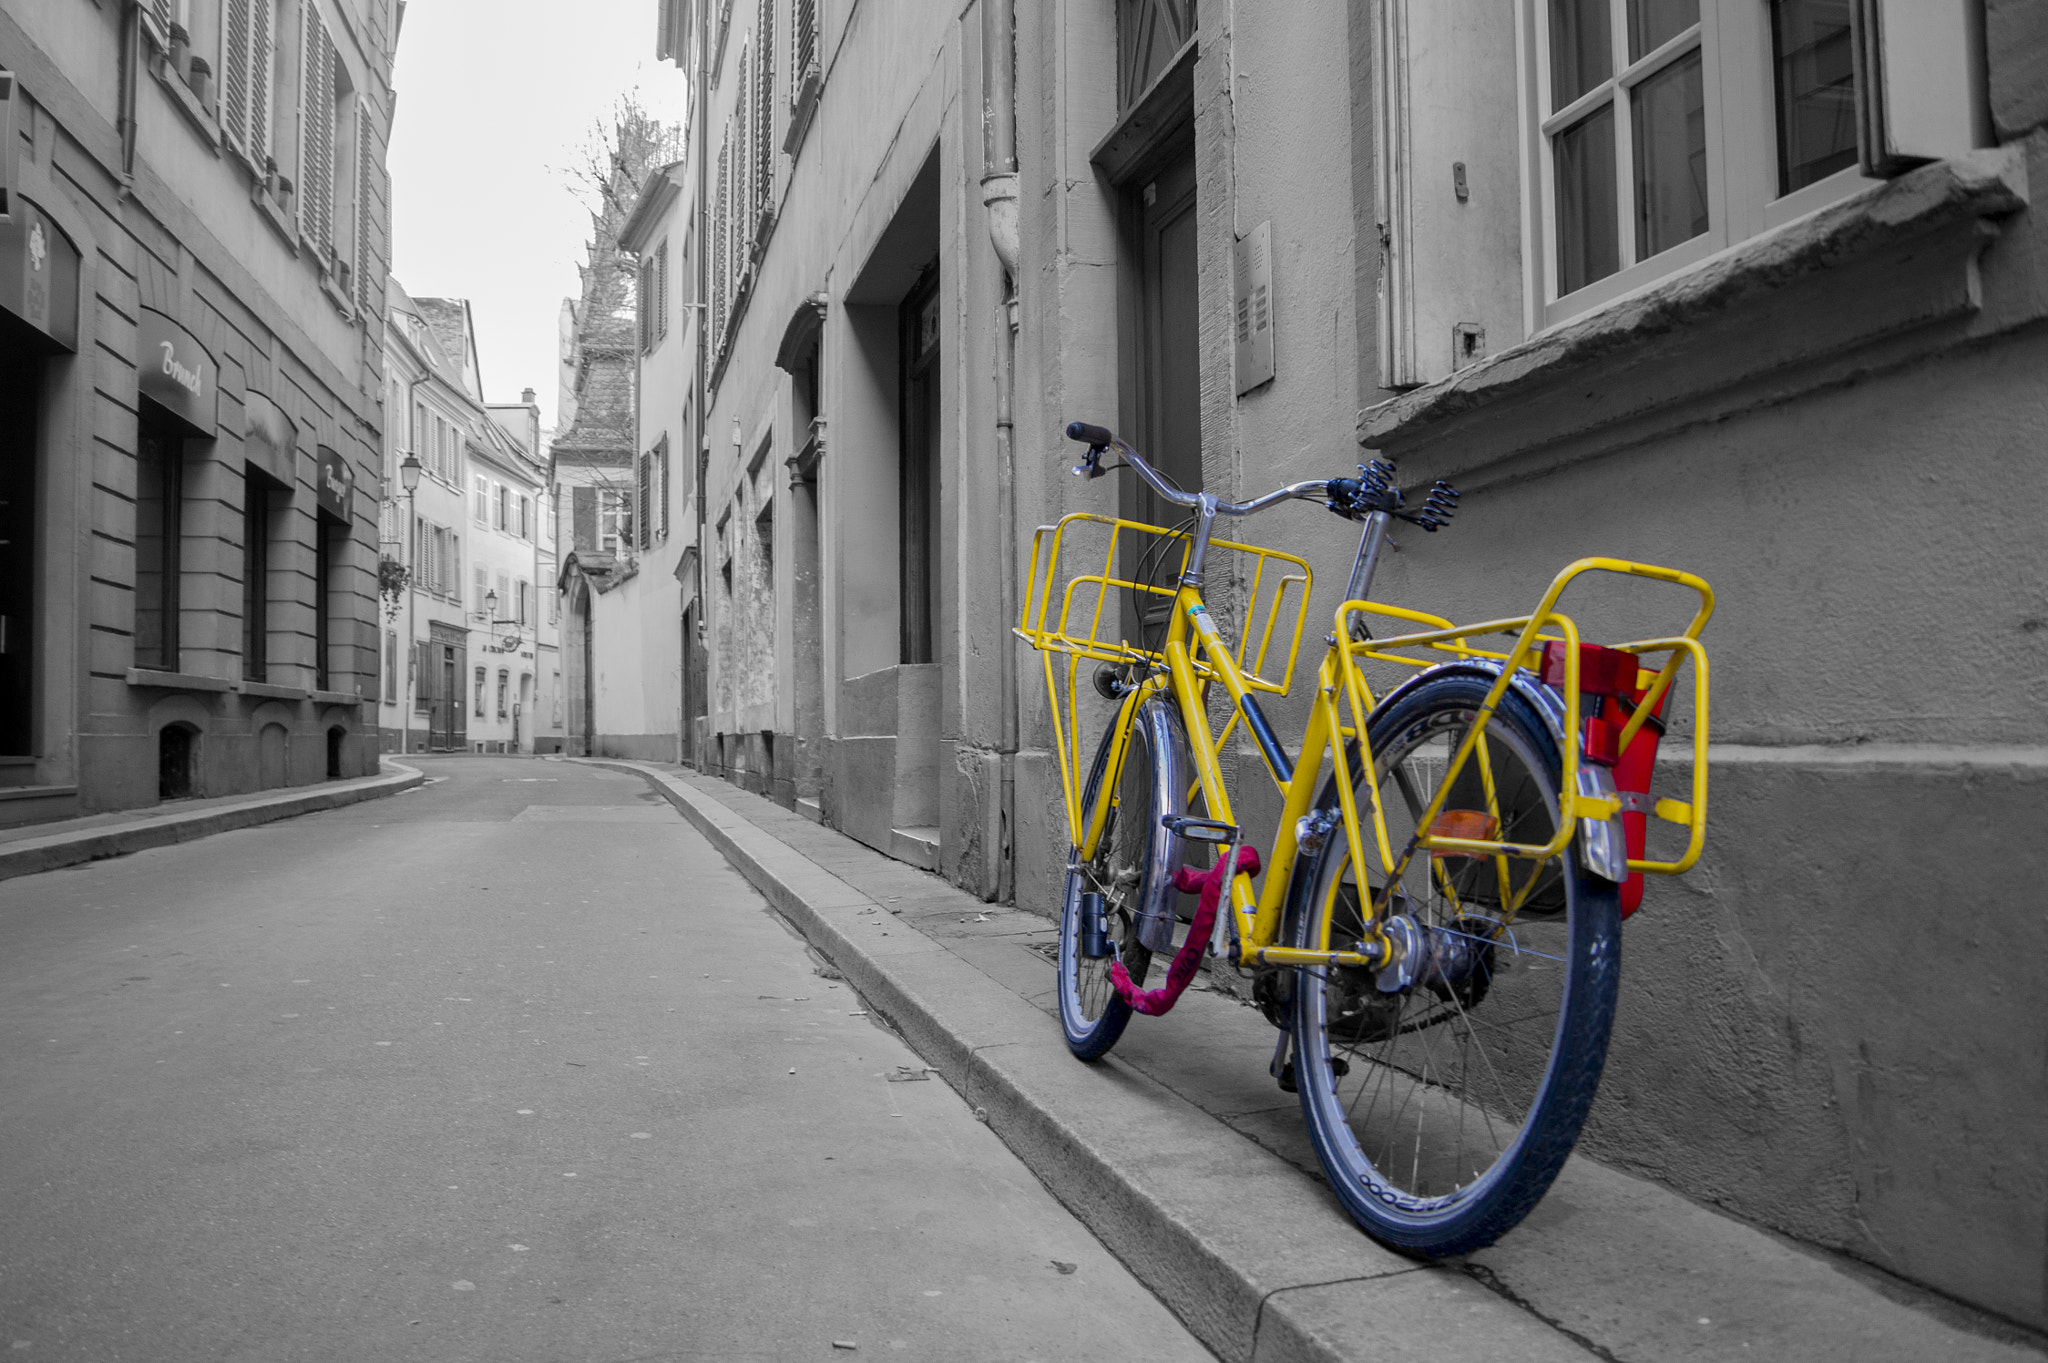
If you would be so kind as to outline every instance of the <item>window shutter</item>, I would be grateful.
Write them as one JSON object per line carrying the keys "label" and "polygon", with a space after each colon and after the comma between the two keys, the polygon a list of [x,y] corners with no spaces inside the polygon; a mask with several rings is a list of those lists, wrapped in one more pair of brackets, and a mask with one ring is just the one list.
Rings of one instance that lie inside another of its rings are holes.
{"label": "window shutter", "polygon": [[249,117],[251,73],[249,55],[252,0],[226,0],[223,12],[223,73],[220,108],[223,130],[232,144],[246,149],[247,126]]}
{"label": "window shutter", "polygon": [[356,179],[357,221],[355,237],[356,259],[354,267],[355,292],[359,309],[366,312],[381,312],[383,291],[383,262],[388,258],[383,240],[383,204],[387,191],[383,182],[383,169],[373,147],[374,125],[368,113],[366,100],[358,99],[356,117],[357,174]]}
{"label": "window shutter", "polygon": [[483,564],[473,564],[473,610],[480,613],[486,610],[485,599],[488,590],[487,570]]}
{"label": "window shutter", "polygon": [[302,83],[300,206],[302,230],[318,249],[332,252],[334,181],[334,46],[316,9],[309,5],[302,10],[304,76]]}
{"label": "window shutter", "polygon": [[731,126],[729,122],[721,141],[718,158],[712,245],[712,317],[711,344],[714,351],[721,350],[729,290],[728,259]]}
{"label": "window shutter", "polygon": [[773,195],[775,145],[773,139],[773,89],[774,85],[773,50],[774,0],[760,0],[755,48],[757,69],[755,76],[755,198],[751,216],[756,220],[770,205]]}
{"label": "window shutter", "polygon": [[752,173],[753,167],[752,62],[750,49],[743,45],[739,59],[739,82],[735,100],[735,149],[733,198],[734,202],[734,246],[733,273],[736,280],[745,277],[747,261],[747,244],[751,238],[751,210],[753,202]]}
{"label": "window shutter", "polygon": [[667,243],[665,239],[657,249],[655,257],[654,290],[654,302],[656,325],[655,337],[657,341],[665,338],[667,329],[668,295],[667,268],[668,258]]}
{"label": "window shutter", "polygon": [[659,486],[658,504],[660,512],[659,533],[664,540],[670,533],[670,461],[668,440],[665,435],[656,447],[656,480]]}
{"label": "window shutter", "polygon": [[817,19],[816,0],[794,0],[792,11],[792,63],[790,71],[790,96],[792,103],[800,96],[803,85],[817,63]]}
{"label": "window shutter", "polygon": [[151,22],[151,34],[160,46],[168,47],[169,39],[169,27],[175,18],[173,11],[173,0],[150,0],[145,12]]}
{"label": "window shutter", "polygon": [[[1380,307],[1380,387],[1403,389],[1445,377],[1456,368],[1519,341],[1525,332],[1521,255],[1521,193],[1517,155],[1500,130],[1519,126],[1514,9],[1491,0],[1385,0],[1374,45],[1378,176],[1376,207],[1383,252]],[[1458,164],[1466,168],[1462,186],[1453,170]]]}
{"label": "window shutter", "polygon": [[270,153],[272,48],[273,40],[272,25],[275,0],[244,0],[249,9],[250,26],[249,43],[249,91],[247,145],[251,160],[260,174]]}
{"label": "window shutter", "polygon": [[461,539],[459,534],[451,531],[447,537],[447,557],[443,580],[445,592],[452,593],[456,591],[459,581],[461,557],[460,552]]}
{"label": "window shutter", "polygon": [[637,546],[644,550],[649,547],[652,518],[652,453],[643,452],[638,459],[636,538]]}
{"label": "window shutter", "polygon": [[644,355],[650,348],[651,309],[649,305],[651,258],[642,258],[635,274],[635,305],[639,349]]}
{"label": "window shutter", "polygon": [[1861,162],[1866,174],[1889,177],[1926,161],[1953,157],[1989,143],[1982,65],[1971,44],[1973,0],[1853,0],[1852,21]]}

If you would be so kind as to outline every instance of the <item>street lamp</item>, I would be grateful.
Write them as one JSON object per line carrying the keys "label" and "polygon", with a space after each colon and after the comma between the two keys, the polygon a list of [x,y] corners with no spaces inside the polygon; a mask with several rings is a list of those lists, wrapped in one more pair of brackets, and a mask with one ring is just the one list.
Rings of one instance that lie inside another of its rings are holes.
{"label": "street lamp", "polygon": [[516,618],[499,620],[496,615],[499,599],[495,590],[487,590],[484,599],[484,609],[480,615],[490,628],[494,644],[507,651],[516,650],[522,641],[522,636],[517,628],[500,635],[499,626],[519,626],[522,622]]}
{"label": "street lamp", "polygon": [[423,465],[414,453],[408,453],[398,468],[408,504],[407,530],[409,554],[416,560],[407,576],[408,659],[406,665],[407,686],[401,715],[401,754],[409,753],[410,717],[413,712],[413,696],[420,679],[416,676],[418,653],[414,634],[416,627],[416,566],[418,538],[415,505],[415,496],[423,471]]}

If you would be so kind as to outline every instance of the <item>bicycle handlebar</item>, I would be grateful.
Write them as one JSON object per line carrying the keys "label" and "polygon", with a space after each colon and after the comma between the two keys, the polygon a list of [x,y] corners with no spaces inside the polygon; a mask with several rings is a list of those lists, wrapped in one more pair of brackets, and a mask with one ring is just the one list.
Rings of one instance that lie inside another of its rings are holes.
{"label": "bicycle handlebar", "polygon": [[[1099,459],[1104,450],[1113,450],[1156,492],[1170,504],[1198,510],[1202,505],[1205,494],[1185,492],[1173,486],[1133,449],[1103,427],[1077,421],[1067,424],[1067,438],[1089,445],[1089,453],[1084,463],[1073,470],[1078,475],[1093,477],[1102,474]],[[1311,480],[1288,485],[1243,503],[1213,502],[1214,513],[1238,517],[1249,515],[1285,500],[1297,499],[1323,501],[1328,497],[1328,480]]]}

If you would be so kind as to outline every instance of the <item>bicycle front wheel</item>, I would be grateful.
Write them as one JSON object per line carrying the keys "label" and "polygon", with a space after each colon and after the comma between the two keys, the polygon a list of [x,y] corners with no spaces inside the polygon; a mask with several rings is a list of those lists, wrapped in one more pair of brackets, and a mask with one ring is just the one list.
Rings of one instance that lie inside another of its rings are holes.
{"label": "bicycle front wheel", "polygon": [[[1393,890],[1388,928],[1404,948],[1404,966],[1391,970],[1303,969],[1294,992],[1298,1090],[1314,1146],[1339,1200],[1368,1233],[1399,1250],[1436,1258],[1487,1246],[1519,1222],[1547,1190],[1577,1139],[1599,1081],[1616,1002],[1619,966],[1617,889],[1581,868],[1575,841],[1548,859],[1415,853]],[[1526,701],[1507,694],[1430,826],[1441,834],[1541,846],[1558,828],[1560,753],[1550,731]],[[1367,737],[1396,855],[1417,831],[1490,686],[1485,677],[1451,673],[1422,686],[1371,716]],[[1347,947],[1364,936],[1363,908],[1387,887],[1380,867],[1355,868],[1340,825],[1307,871],[1306,892],[1293,906],[1294,944],[1314,950]],[[1361,817],[1370,808],[1365,773],[1354,768]],[[1325,809],[1337,806],[1334,782],[1322,795]]]}
{"label": "bicycle front wheel", "polygon": [[[1187,749],[1180,717],[1167,700],[1154,696],[1138,706],[1117,770],[1110,771],[1115,721],[1103,737],[1081,804],[1085,816],[1106,784],[1115,794],[1095,855],[1083,862],[1077,848],[1070,848],[1059,935],[1059,1013],[1067,1044],[1075,1056],[1092,1062],[1108,1052],[1127,1026],[1132,1010],[1115,991],[1109,973],[1119,955],[1135,983],[1144,983],[1153,956],[1140,937],[1141,922],[1172,924],[1174,871],[1182,862],[1184,840],[1163,821],[1185,813]],[[1084,896],[1101,895],[1117,955],[1087,956],[1083,929]]]}

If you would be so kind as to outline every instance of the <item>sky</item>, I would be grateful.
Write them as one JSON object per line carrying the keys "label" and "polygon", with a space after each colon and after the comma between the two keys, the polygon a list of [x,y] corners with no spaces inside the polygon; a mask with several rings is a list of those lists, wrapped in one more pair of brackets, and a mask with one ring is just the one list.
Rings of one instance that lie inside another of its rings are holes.
{"label": "sky", "polygon": [[392,182],[393,273],[413,296],[469,298],[486,401],[517,401],[524,386],[536,389],[544,430],[554,424],[557,386],[557,320],[562,299],[578,292],[576,269],[590,230],[588,211],[572,196],[570,170],[620,96],[633,91],[656,117],[681,122],[689,95],[682,71],[654,57],[656,0],[580,0],[572,5],[531,0],[408,0],[395,61],[397,114],[387,159]]}

